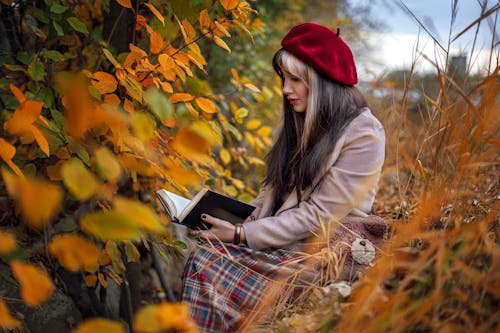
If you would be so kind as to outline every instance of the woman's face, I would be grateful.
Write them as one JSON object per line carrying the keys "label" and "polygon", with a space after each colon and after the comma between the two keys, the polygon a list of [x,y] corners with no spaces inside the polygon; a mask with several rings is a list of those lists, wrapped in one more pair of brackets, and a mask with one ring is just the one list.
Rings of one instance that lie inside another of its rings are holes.
{"label": "woman's face", "polygon": [[304,82],[299,78],[284,70],[283,71],[284,79],[283,92],[284,96],[288,99],[293,108],[294,112],[305,112],[307,107],[308,97],[308,89]]}

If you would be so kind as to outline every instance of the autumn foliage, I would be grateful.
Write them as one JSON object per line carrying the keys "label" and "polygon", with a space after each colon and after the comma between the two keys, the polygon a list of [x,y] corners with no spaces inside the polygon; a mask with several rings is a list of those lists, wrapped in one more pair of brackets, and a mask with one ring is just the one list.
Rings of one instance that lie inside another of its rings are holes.
{"label": "autumn foliage", "polygon": [[[186,5],[157,1],[48,1],[2,1],[2,15],[16,12],[35,23],[24,27],[25,45],[11,44],[12,56],[2,58],[3,79],[0,85],[2,103],[0,142],[3,188],[16,207],[10,213],[14,220],[0,229],[0,257],[10,265],[12,275],[20,286],[20,296],[26,305],[35,307],[49,300],[56,285],[49,271],[59,265],[71,272],[80,272],[87,288],[106,287],[110,279],[121,284],[126,262],[138,262],[141,256],[139,248],[174,249],[181,245],[170,232],[167,218],[156,210],[151,194],[155,189],[170,188],[186,195],[206,184],[244,200],[249,200],[256,193],[254,180],[234,178],[232,170],[263,165],[259,155],[270,143],[271,128],[253,117],[246,107],[260,90],[234,69],[226,68],[232,78],[228,85],[239,93],[235,97],[214,93],[204,79],[207,63],[202,51],[216,46],[231,54],[227,39],[242,35],[253,40],[252,31],[261,26],[254,10],[247,1],[193,1]],[[172,329],[193,332],[197,330],[188,320],[184,305],[161,304],[147,307],[136,314],[134,331],[145,332]],[[110,43],[112,36],[126,29],[126,21],[114,18],[113,32],[104,38],[103,29],[113,11],[133,18],[134,28],[123,53]],[[103,319],[94,319],[79,325],[75,332],[124,332],[123,324]],[[46,236],[48,258],[30,252],[29,237],[25,234],[42,233]],[[5,301],[0,298],[0,326],[8,329],[21,328],[21,322],[12,316]]]}

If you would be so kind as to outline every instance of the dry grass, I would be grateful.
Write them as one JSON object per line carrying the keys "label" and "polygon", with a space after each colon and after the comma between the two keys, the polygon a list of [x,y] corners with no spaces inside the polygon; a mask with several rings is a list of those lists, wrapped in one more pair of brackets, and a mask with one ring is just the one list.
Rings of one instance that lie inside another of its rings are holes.
{"label": "dry grass", "polygon": [[[290,306],[270,310],[287,318],[277,315],[271,325],[254,329],[258,331],[299,332],[491,332],[500,330],[500,284],[500,252],[499,197],[500,92],[498,43],[492,33],[492,42],[490,51],[491,67],[481,75],[456,75],[446,65],[442,69],[436,60],[425,59],[434,64],[439,91],[420,91],[426,98],[418,124],[409,116],[407,97],[413,79],[414,65],[406,79],[403,98],[393,101],[390,107],[380,115],[387,131],[387,158],[375,208],[376,212],[391,222],[391,233],[383,252],[374,266],[365,271],[363,278],[356,284],[353,295],[346,302],[335,293],[320,297],[314,292],[300,304],[294,304],[290,314]],[[496,17],[499,9],[497,5],[489,9],[484,8],[481,16],[463,31],[450,33],[449,45],[435,45],[445,53],[444,63],[448,65],[450,45],[458,40],[468,30],[477,29],[480,24],[494,17],[492,31],[496,31]],[[475,59],[475,41],[471,48],[469,59]]]}

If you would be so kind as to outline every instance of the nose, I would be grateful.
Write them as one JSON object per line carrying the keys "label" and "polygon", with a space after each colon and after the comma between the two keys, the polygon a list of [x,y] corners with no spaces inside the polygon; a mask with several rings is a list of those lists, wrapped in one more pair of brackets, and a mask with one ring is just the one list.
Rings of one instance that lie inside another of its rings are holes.
{"label": "nose", "polygon": [[287,95],[291,93],[292,92],[291,90],[290,83],[289,85],[288,80],[285,80],[283,86],[282,91],[284,95]]}

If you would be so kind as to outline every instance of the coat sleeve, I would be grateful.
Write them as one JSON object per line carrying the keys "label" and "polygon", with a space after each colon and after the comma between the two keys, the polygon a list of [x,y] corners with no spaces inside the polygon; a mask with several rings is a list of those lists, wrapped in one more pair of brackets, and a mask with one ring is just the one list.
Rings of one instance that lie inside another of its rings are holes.
{"label": "coat sleeve", "polygon": [[271,247],[282,247],[296,241],[308,237],[320,227],[321,223],[326,223],[334,219],[339,220],[353,211],[355,207],[364,206],[360,203],[369,203],[365,210],[369,213],[385,156],[385,135],[382,125],[374,118],[360,115],[348,126],[339,156],[323,176],[309,197],[297,206],[286,210],[275,216],[266,217],[245,223],[243,226],[249,248],[260,249]]}

